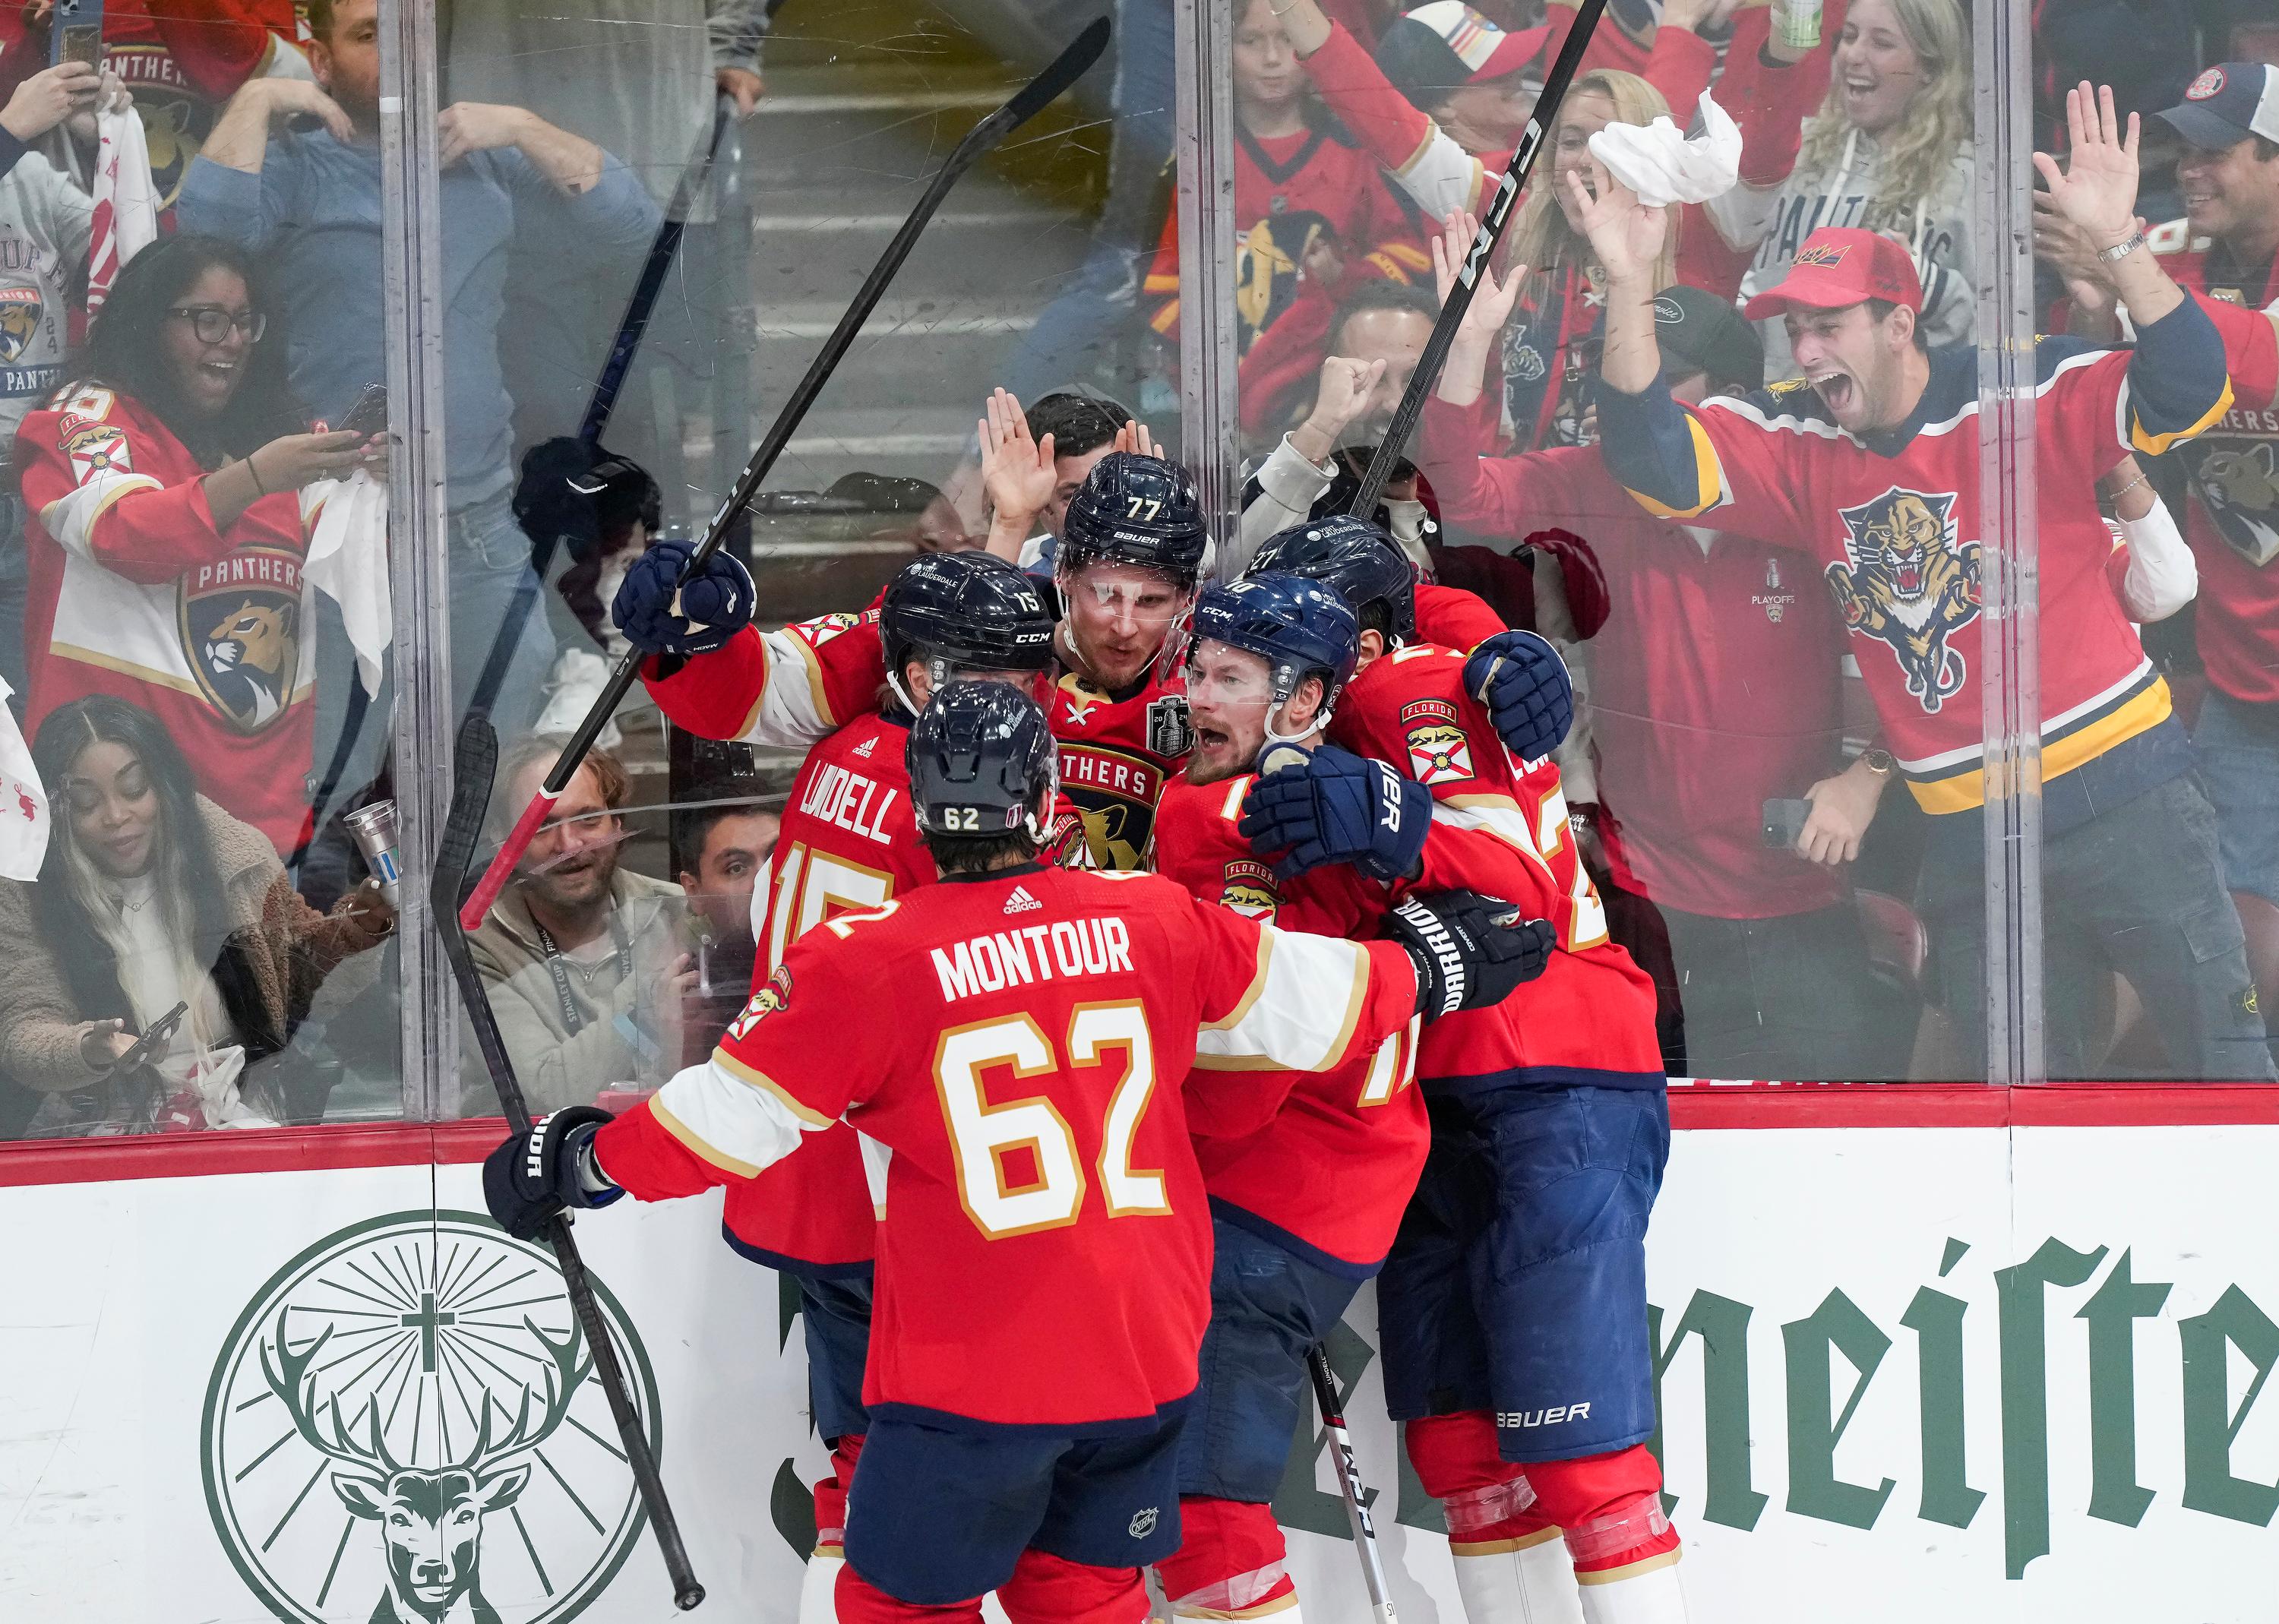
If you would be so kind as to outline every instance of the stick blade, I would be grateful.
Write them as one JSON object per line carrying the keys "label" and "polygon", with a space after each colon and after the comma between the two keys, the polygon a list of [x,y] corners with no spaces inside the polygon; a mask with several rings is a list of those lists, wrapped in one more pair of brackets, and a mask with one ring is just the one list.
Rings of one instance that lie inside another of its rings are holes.
{"label": "stick blade", "polygon": [[1007,131],[1025,122],[1069,88],[1096,63],[1107,47],[1112,31],[1109,19],[1104,14],[1082,31],[1057,57],[1002,106],[995,118],[1006,119],[1003,128]]}
{"label": "stick blade", "polygon": [[487,717],[478,713],[467,716],[459,729],[455,745],[453,796],[441,839],[431,884],[430,899],[438,929],[457,932],[460,903],[492,792],[498,755],[495,732]]}

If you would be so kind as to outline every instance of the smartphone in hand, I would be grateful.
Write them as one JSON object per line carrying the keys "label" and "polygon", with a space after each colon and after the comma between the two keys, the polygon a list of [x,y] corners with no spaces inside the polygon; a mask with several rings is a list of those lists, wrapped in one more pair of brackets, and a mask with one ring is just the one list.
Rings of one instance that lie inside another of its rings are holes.
{"label": "smartphone in hand", "polygon": [[67,61],[79,61],[101,69],[103,57],[103,0],[57,0],[50,19],[50,67]]}
{"label": "smartphone in hand", "polygon": [[348,413],[335,427],[335,432],[353,432],[368,436],[384,433],[388,424],[388,392],[385,385],[372,383],[364,387]]}
{"label": "smartphone in hand", "polygon": [[1808,799],[1774,798],[1762,802],[1761,839],[1765,848],[1775,850],[1794,850],[1813,808]]}

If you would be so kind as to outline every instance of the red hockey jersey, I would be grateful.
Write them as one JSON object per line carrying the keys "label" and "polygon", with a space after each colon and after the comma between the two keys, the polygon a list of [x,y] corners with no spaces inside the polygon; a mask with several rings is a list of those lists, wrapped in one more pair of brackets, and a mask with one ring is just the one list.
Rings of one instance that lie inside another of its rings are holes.
{"label": "red hockey jersey", "polygon": [[[2200,572],[2195,624],[2198,645],[2211,684],[2232,697],[2256,703],[2279,702],[2279,342],[2252,343],[2230,370],[2236,400],[2216,422],[2178,450],[2192,492],[2184,526]],[[2163,265],[2182,286],[2279,323],[2279,262],[2247,266],[2204,239],[2161,257]]]}
{"label": "red hockey jersey", "polygon": [[[1414,1088],[1416,1026],[1412,1023],[1364,1058],[1324,1073],[1285,1074],[1291,1090],[1270,1121],[1257,1126],[1255,1112],[1270,1099],[1266,1091],[1239,1116],[1214,1115],[1207,1099],[1190,1112],[1204,1187],[1219,1215],[1302,1252],[1331,1271],[1365,1277],[1385,1257],[1423,1162],[1431,1135],[1420,1092]],[[1321,869],[1291,879],[1279,879],[1237,831],[1242,803],[1255,775],[1198,786],[1181,778],[1166,786],[1156,818],[1154,868],[1199,900],[1290,930],[1352,938],[1371,936],[1391,895],[1386,887],[1343,865]],[[1419,888],[1435,889],[1430,872]]]}
{"label": "red hockey jersey", "polygon": [[171,207],[191,161],[197,156],[222,103],[246,80],[269,73],[278,52],[295,50],[298,27],[294,0],[203,0],[194,5],[152,4],[152,0],[109,0],[104,17],[104,65],[118,73],[134,101],[147,135],[155,191],[161,209]]}
{"label": "red hockey jersey", "polygon": [[30,601],[26,621],[27,733],[59,706],[93,693],[114,695],[151,711],[180,745],[203,794],[291,853],[309,816],[316,666],[310,588],[300,569],[321,503],[305,493],[277,493],[257,500],[224,532],[207,507],[200,463],[145,407],[105,387],[81,384],[27,416],[15,448],[27,508]]}
{"label": "red hockey jersey", "polygon": [[640,1199],[668,1199],[750,1176],[841,1115],[889,1149],[865,1404],[952,1427],[1042,1426],[1098,1430],[1155,1419],[1193,1391],[1209,1308],[1210,1226],[1178,1083],[1196,1064],[1227,1071],[1226,1089],[1254,1092],[1258,1064],[1325,1070],[1372,1050],[1413,1016],[1416,972],[1402,949],[1280,931],[1194,900],[1160,877],[1081,873],[1026,866],[927,886],[871,911],[840,915],[791,947],[776,975],[725,1035],[710,1064],[678,1073],[654,1098],[602,1130],[595,1146],[602,1169]]}
{"label": "red hockey jersey", "polygon": [[1334,713],[1331,738],[1343,747],[1390,762],[1432,791],[1436,822],[1490,834],[1502,860],[1489,869],[1471,868],[1466,884],[1556,925],[1560,946],[1545,973],[1496,1007],[1446,1015],[1425,1030],[1421,1041],[1417,1072],[1430,1092],[1455,1092],[1519,1084],[1661,1087],[1664,1082],[1654,1025],[1655,997],[1651,980],[1608,936],[1604,909],[1577,850],[1555,764],[1515,762],[1462,683],[1463,654],[1420,643],[1371,663],[1350,685]]}
{"label": "red hockey jersey", "polygon": [[[895,718],[875,715],[852,722],[811,750],[791,789],[771,861],[763,916],[756,923],[757,954],[753,992],[764,992],[793,943],[823,923],[845,913],[874,908],[938,877],[910,812],[905,749],[908,725]],[[825,1275],[866,1272],[873,1255],[876,1217],[856,1130],[841,1122],[809,1137],[795,1153],[727,1189],[723,1226],[737,1252],[770,1267]]]}
{"label": "red hockey jersey", "polygon": [[[1937,352],[1922,402],[1905,425],[1862,437],[1838,427],[1802,381],[1749,397],[1681,408],[1659,384],[1637,396],[1600,391],[1601,452],[1610,471],[1651,512],[1813,552],[1844,618],[1889,747],[1924,810],[1948,815],[1983,805],[1983,708],[1971,679],[1981,667],[1979,435],[1975,353]],[[2167,686],[2153,667],[2110,583],[2112,541],[2096,508],[2095,480],[2129,450],[2158,455],[2219,423],[2234,402],[2228,371],[2251,365],[2256,329],[2267,348],[2267,321],[2190,299],[2161,320],[2141,326],[2133,353],[2045,337],[2037,346],[2037,456],[2043,773],[2048,782],[2106,756],[2106,801],[2188,770]]]}

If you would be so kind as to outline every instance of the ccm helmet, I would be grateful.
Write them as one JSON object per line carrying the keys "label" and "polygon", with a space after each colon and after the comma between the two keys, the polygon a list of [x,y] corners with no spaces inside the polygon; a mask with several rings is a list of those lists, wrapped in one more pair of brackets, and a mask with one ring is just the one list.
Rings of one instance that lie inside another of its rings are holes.
{"label": "ccm helmet", "polygon": [[912,724],[906,747],[914,819],[920,831],[932,839],[980,839],[1021,831],[1041,846],[1058,787],[1056,749],[1045,713],[1036,701],[1005,683],[955,679],[937,691]]}
{"label": "ccm helmet", "polygon": [[1391,637],[1405,643],[1416,640],[1415,567],[1392,538],[1377,525],[1348,515],[1335,515],[1278,532],[1261,547],[1247,574],[1281,573],[1303,577],[1333,588],[1360,616],[1372,604],[1384,605]]}
{"label": "ccm helmet", "polygon": [[1112,452],[1095,464],[1068,506],[1055,554],[1056,567],[1070,572],[1097,560],[1162,571],[1185,588],[1192,588],[1199,577],[1208,538],[1193,480],[1184,469],[1164,459],[1134,453]]}
{"label": "ccm helmet", "polygon": [[1214,584],[1201,592],[1193,612],[1193,638],[1215,640],[1265,658],[1272,672],[1272,693],[1277,705],[1287,701],[1305,676],[1320,675],[1325,688],[1320,721],[1323,725],[1357,664],[1359,625],[1354,611],[1334,591],[1300,577],[1282,573],[1255,574],[1231,585]]}
{"label": "ccm helmet", "polygon": [[1007,561],[980,551],[924,555],[904,567],[887,586],[882,604],[880,627],[889,682],[909,709],[917,710],[902,687],[904,666],[913,658],[926,661],[937,688],[958,670],[1045,670],[1052,663],[1055,621],[1038,582]]}

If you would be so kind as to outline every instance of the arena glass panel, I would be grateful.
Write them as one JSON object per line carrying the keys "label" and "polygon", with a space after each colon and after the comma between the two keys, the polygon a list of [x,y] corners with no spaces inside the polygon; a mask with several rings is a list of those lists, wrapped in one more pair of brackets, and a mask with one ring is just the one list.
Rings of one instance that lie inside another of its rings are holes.
{"label": "arena glass panel", "polygon": [[[9,690],[0,750],[10,789],[0,931],[10,969],[0,1006],[0,1138],[54,1140],[369,1121],[402,1113],[395,821],[384,761],[394,708],[391,672],[413,629],[388,617],[389,431],[402,421],[378,389],[381,244],[376,228],[318,266],[288,266],[270,251],[257,176],[272,128],[318,107],[308,47],[286,5],[268,27],[114,13],[91,57],[57,65],[44,17],[6,19],[0,98],[12,148],[0,412],[13,448],[0,500],[0,673]],[[361,289],[370,338],[338,321],[342,289]]]}

